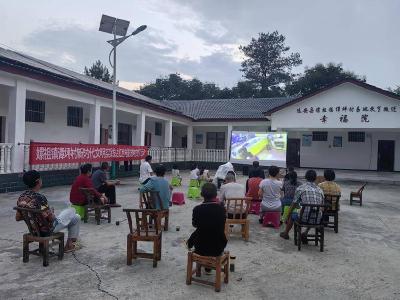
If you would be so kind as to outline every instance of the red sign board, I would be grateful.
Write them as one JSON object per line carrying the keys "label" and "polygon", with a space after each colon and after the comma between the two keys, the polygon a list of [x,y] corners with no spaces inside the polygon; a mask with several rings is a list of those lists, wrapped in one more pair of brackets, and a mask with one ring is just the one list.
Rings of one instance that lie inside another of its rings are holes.
{"label": "red sign board", "polygon": [[29,163],[32,165],[42,164],[65,163],[97,162],[108,161],[122,161],[139,160],[145,158],[148,153],[148,148],[144,146],[112,145],[86,144],[75,144],[53,143],[40,143],[32,142],[30,145],[30,152]]}

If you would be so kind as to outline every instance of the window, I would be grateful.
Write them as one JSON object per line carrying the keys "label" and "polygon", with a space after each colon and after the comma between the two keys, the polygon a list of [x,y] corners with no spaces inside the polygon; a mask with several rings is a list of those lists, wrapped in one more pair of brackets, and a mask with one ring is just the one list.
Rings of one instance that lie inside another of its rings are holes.
{"label": "window", "polygon": [[327,141],[328,137],[328,132],[320,131],[313,131],[312,134],[312,141]]}
{"label": "window", "polygon": [[348,142],[365,142],[365,132],[348,132]]}
{"label": "window", "polygon": [[67,126],[80,127],[82,127],[83,121],[83,108],[81,107],[68,106],[67,109]]}
{"label": "window", "polygon": [[206,148],[209,149],[225,149],[225,132],[207,132]]}
{"label": "window", "polygon": [[26,99],[25,117],[25,121],[28,122],[37,122],[44,123],[45,121],[45,102],[43,101],[36,100],[30,99]]}
{"label": "window", "polygon": [[158,136],[162,136],[162,123],[156,122],[155,125],[155,135]]}

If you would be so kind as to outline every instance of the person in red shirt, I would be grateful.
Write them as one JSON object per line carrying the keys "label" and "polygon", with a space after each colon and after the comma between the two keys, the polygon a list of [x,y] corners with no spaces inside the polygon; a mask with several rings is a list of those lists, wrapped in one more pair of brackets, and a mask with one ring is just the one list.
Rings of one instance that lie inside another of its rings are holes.
{"label": "person in red shirt", "polygon": [[246,197],[250,197],[254,200],[259,200],[259,194],[258,196],[259,186],[260,182],[264,179],[260,176],[256,176],[258,177],[252,177],[247,180],[247,184],[246,185],[247,189],[246,193]]}
{"label": "person in red shirt", "polygon": [[80,188],[86,188],[90,189],[98,200],[104,205],[107,201],[107,197],[99,193],[94,187],[92,181],[90,177],[92,173],[92,164],[86,164],[81,166],[80,170],[81,174],[77,177],[71,187],[70,196],[70,202],[74,205],[79,205],[83,206],[83,205],[87,204],[86,199],[84,195],[80,190]]}

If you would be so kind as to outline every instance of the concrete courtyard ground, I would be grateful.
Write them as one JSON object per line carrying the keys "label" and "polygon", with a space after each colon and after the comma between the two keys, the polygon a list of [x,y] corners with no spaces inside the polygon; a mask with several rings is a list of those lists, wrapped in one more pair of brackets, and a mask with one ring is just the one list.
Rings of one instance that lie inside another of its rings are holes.
{"label": "concrete courtyard ground", "polygon": [[[137,260],[130,266],[126,266],[126,236],[128,229],[126,221],[117,226],[114,222],[125,218],[120,207],[112,209],[112,224],[104,222],[97,226],[92,220],[87,224],[81,224],[81,238],[84,248],[72,255],[67,253],[62,261],[52,258],[48,267],[44,269],[40,258],[32,256],[27,264],[22,263],[22,235],[27,229],[23,222],[15,222],[13,208],[19,193],[0,194],[0,299],[295,299],[400,299],[400,186],[373,182],[366,187],[363,207],[349,205],[349,192],[359,187],[359,183],[344,181],[338,235],[328,228],[326,232],[325,251],[321,254],[318,248],[312,245],[304,246],[299,253],[294,245],[292,235],[289,241],[279,238],[279,230],[261,227],[256,216],[251,215],[250,240],[246,242],[239,238],[231,237],[227,248],[236,258],[236,270],[231,275],[229,285],[222,284],[221,293],[215,293],[213,288],[194,283],[189,287],[185,283],[187,251],[183,243],[193,230],[191,223],[192,208],[201,201],[187,200],[185,206],[172,206],[170,214],[170,230],[163,233],[163,246],[162,259],[154,269],[150,260]],[[117,190],[118,202],[125,207],[138,208],[137,178],[126,178]],[[68,206],[69,186],[42,189],[57,212]],[[184,185],[178,191],[186,191],[188,180],[184,180]],[[151,246],[143,244],[140,249],[149,250]],[[239,176],[239,182],[244,183],[246,178]],[[179,232],[175,231],[176,226],[182,227]]]}

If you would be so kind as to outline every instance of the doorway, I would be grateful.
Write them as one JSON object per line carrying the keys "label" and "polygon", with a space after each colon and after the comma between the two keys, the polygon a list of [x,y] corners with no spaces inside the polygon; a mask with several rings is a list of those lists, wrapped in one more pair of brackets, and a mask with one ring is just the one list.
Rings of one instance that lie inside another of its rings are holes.
{"label": "doorway", "polygon": [[5,117],[1,116],[0,117],[0,143],[4,143],[5,141]]}
{"label": "doorway", "polygon": [[147,146],[151,146],[151,144],[152,134],[149,132],[145,132],[145,138],[144,145]]}
{"label": "doorway", "polygon": [[378,143],[378,156],[377,169],[378,171],[382,171],[393,172],[394,170],[394,163],[395,145],[395,141],[391,140],[379,140]]}
{"label": "doorway", "polygon": [[300,167],[300,139],[288,139],[287,148],[287,153],[286,164],[287,166],[296,167]]}

